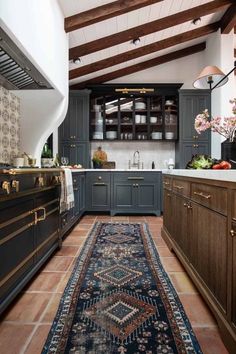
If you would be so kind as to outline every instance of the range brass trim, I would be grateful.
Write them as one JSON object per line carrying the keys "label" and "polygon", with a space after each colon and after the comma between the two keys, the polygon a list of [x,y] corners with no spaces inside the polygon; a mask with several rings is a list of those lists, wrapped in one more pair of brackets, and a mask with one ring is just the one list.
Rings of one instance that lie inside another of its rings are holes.
{"label": "range brass trim", "polygon": [[15,231],[11,233],[7,236],[0,240],[0,245],[4,244],[5,243],[16,236],[20,233],[26,230],[32,226],[35,225],[35,221],[32,222],[27,224]]}
{"label": "range brass trim", "polygon": [[22,219],[34,213],[33,210],[29,210],[31,211],[28,211],[15,217],[8,220],[0,224],[0,229],[4,228],[5,227]]}
{"label": "range brass trim", "polygon": [[0,173],[9,174],[9,175],[26,174],[31,174],[38,173],[56,172],[64,172],[63,169],[59,168],[31,168],[23,169],[25,168],[19,169],[13,169],[15,168],[7,170],[5,169],[0,170]]}
{"label": "range brass trim", "polygon": [[141,93],[154,92],[154,88],[119,88],[115,89],[116,92],[120,92],[124,94],[126,93],[130,93],[134,92]]}
{"label": "range brass trim", "polygon": [[16,267],[9,273],[0,281],[0,287],[5,283],[21,268],[45,245],[53,238],[58,234],[57,230],[56,232],[54,232],[49,236],[47,240],[46,240],[32,252]]}

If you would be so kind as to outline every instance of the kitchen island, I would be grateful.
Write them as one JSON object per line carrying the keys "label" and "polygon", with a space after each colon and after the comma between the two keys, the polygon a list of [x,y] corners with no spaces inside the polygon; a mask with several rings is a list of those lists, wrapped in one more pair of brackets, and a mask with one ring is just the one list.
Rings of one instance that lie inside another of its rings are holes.
{"label": "kitchen island", "polygon": [[163,222],[162,235],[171,250],[175,252],[214,314],[218,322],[222,337],[230,353],[236,353],[236,227],[236,171],[190,170],[171,170],[163,173]]}

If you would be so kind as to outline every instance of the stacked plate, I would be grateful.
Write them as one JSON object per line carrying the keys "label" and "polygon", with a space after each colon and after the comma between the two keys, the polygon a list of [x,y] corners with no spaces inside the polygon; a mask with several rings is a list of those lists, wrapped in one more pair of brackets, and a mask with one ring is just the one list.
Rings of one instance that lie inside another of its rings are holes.
{"label": "stacked plate", "polygon": [[93,139],[102,140],[103,138],[103,132],[94,132],[93,135]]}
{"label": "stacked plate", "polygon": [[146,107],[146,103],[142,102],[135,102],[135,109],[145,109]]}
{"label": "stacked plate", "polygon": [[154,141],[155,139],[158,140],[162,139],[162,132],[153,132],[152,131],[151,136]]}
{"label": "stacked plate", "polygon": [[117,137],[117,131],[107,131],[106,134],[106,138],[109,139],[116,139]]}
{"label": "stacked plate", "polygon": [[174,133],[172,132],[166,132],[165,135],[165,139],[174,139]]}

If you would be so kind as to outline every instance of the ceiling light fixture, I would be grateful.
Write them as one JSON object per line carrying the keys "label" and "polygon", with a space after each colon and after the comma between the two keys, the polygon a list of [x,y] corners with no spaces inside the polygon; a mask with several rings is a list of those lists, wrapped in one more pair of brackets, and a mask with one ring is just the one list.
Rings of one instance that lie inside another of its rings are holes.
{"label": "ceiling light fixture", "polygon": [[210,89],[211,91],[216,88],[222,86],[227,83],[228,79],[228,77],[236,68],[236,61],[234,62],[234,66],[226,75],[216,66],[208,66],[203,69],[196,80],[193,82],[193,86],[198,89]]}
{"label": "ceiling light fixture", "polygon": [[132,40],[132,44],[134,44],[136,46],[140,44],[140,40],[141,41],[139,37],[137,38],[136,38]]}
{"label": "ceiling light fixture", "polygon": [[73,59],[73,63],[76,64],[80,64],[81,63],[81,59],[79,57],[75,59]]}
{"label": "ceiling light fixture", "polygon": [[195,26],[200,25],[201,21],[201,18],[199,17],[200,18],[196,18],[192,20],[192,24],[197,25]]}

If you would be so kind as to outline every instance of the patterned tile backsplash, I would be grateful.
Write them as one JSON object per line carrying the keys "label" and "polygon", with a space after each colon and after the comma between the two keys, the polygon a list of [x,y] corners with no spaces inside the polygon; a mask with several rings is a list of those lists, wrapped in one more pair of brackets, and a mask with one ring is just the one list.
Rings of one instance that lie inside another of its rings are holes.
{"label": "patterned tile backsplash", "polygon": [[4,88],[0,86],[0,163],[12,163],[12,159],[19,154],[20,142],[20,99],[11,92]]}

